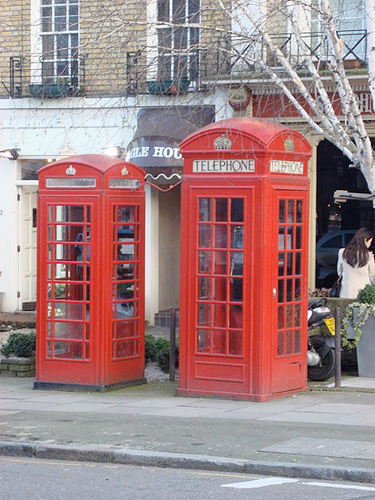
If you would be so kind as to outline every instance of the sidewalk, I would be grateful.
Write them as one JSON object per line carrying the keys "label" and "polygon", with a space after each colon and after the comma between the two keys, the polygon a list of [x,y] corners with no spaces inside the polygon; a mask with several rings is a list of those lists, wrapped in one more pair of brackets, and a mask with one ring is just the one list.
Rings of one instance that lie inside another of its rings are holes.
{"label": "sidewalk", "polygon": [[[351,389],[315,391],[265,403],[258,403],[212,399],[175,397],[176,383],[156,383],[103,393],[86,393],[33,390],[33,379],[0,378],[0,454],[73,460],[98,461],[218,470],[327,479],[341,479],[365,482],[375,482],[375,379],[364,380],[355,377],[344,379]],[[354,384],[366,385],[365,392]]]}

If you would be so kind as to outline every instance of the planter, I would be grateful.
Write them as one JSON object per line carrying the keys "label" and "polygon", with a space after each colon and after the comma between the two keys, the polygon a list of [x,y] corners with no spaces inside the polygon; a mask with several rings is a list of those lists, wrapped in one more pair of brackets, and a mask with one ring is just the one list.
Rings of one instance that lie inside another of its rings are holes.
{"label": "planter", "polygon": [[362,334],[357,346],[358,375],[361,377],[371,378],[375,378],[375,315],[370,315],[370,316],[364,325],[362,329]]}
{"label": "planter", "polygon": [[163,80],[147,81],[147,89],[150,94],[167,94],[169,95],[174,94],[178,94],[183,93],[187,91],[190,85],[190,80],[185,79],[181,79],[176,82],[172,80]]}
{"label": "planter", "polygon": [[30,92],[33,97],[37,97],[44,98],[44,97],[51,98],[62,97],[66,96],[70,94],[70,88],[66,84],[62,83],[63,84],[55,83],[51,83],[49,84],[29,84],[29,88]]}

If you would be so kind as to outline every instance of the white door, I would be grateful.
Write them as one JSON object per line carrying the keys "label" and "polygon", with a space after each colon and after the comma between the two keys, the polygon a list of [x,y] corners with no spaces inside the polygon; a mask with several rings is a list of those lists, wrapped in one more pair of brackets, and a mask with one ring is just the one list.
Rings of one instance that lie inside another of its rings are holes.
{"label": "white door", "polygon": [[37,187],[23,187],[21,195],[21,209],[20,248],[21,270],[21,304],[28,302],[36,302],[36,296],[37,252],[37,230],[36,226],[37,208]]}

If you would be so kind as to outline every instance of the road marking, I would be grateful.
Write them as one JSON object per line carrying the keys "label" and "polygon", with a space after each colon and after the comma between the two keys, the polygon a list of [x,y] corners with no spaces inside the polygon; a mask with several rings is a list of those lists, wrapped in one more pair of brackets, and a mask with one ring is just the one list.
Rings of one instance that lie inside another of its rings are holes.
{"label": "road marking", "polygon": [[367,491],[375,491],[375,487],[371,487],[359,486],[344,484],[346,485],[340,484],[325,483],[311,482],[304,482],[301,484],[307,485],[324,487],[333,488],[345,489],[347,490],[349,489]]}
{"label": "road marking", "polygon": [[220,486],[224,487],[242,489],[246,489],[259,488],[268,486],[279,485],[286,483],[292,483],[299,482],[299,479],[284,478],[278,477],[269,477],[271,478],[266,478],[252,481],[232,483],[230,484],[224,484]]}

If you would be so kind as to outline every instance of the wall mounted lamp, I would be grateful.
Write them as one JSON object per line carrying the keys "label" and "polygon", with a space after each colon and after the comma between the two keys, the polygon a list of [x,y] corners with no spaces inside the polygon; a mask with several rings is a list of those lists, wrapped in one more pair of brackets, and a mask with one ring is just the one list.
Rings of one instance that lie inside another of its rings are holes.
{"label": "wall mounted lamp", "polygon": [[6,158],[10,160],[15,160],[19,157],[19,153],[17,152],[20,150],[15,148],[13,149],[0,150],[0,158]]}

